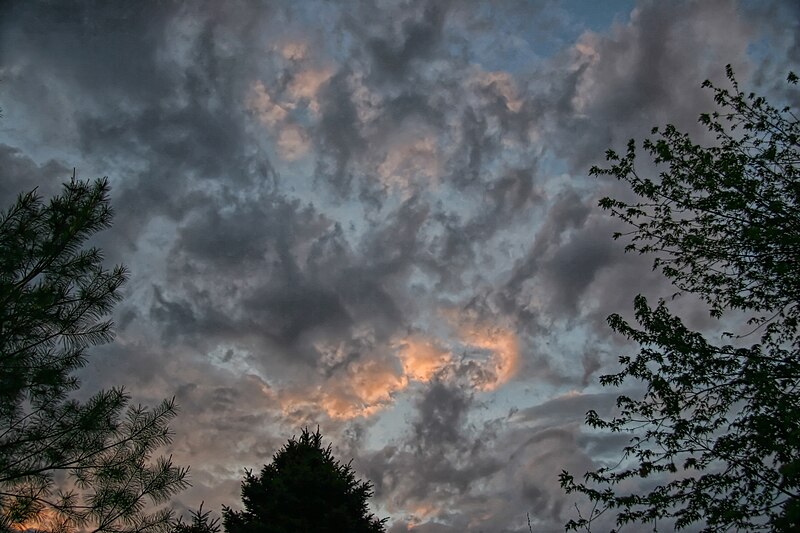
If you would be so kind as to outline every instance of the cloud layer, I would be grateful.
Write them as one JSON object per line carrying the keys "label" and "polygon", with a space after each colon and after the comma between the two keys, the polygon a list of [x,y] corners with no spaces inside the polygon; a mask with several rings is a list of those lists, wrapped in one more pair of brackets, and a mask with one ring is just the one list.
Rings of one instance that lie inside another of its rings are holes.
{"label": "cloud layer", "polygon": [[697,134],[696,116],[712,104],[699,85],[706,78],[720,80],[731,62],[742,80],[779,94],[781,78],[800,61],[798,9],[789,2],[653,2],[571,11],[556,2],[487,3],[357,0],[332,2],[9,3],[0,9],[0,167],[2,204],[34,185],[50,195],[76,166],[79,175],[111,177],[116,225],[97,239],[111,261],[125,262],[133,274],[117,313],[118,341],[98,352],[82,379],[88,390],[123,383],[143,402],[177,394],[183,412],[176,422],[175,460],[192,466],[194,488],[179,496],[178,505],[237,505],[241,471],[264,463],[301,426],[318,424],[340,454],[375,483],[377,513],[391,516],[390,531],[527,531],[526,512],[538,532],[560,530],[573,508],[555,480],[562,467],[582,473],[620,448],[619,438],[586,433],[581,426],[587,408],[610,411],[615,395],[598,390],[596,376],[611,367],[622,347],[604,326],[607,313],[628,312],[635,293],[662,295],[670,290],[644,260],[625,256],[610,237],[616,226],[596,208],[598,197],[625,193],[617,183],[587,178],[588,166],[602,162],[603,152],[668,121]]}

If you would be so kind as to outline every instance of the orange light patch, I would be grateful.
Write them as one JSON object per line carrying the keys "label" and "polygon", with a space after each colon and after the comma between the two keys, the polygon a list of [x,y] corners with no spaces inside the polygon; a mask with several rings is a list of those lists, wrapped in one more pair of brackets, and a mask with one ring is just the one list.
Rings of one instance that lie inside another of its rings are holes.
{"label": "orange light patch", "polygon": [[408,519],[407,530],[412,530],[423,524],[426,519],[438,513],[440,508],[430,503],[420,503],[418,504],[412,504],[408,507],[407,511],[410,515]]}
{"label": "orange light patch", "polygon": [[70,523],[66,518],[50,508],[46,507],[38,512],[36,516],[21,523],[12,523],[11,527],[18,531],[38,530],[45,531],[49,531],[63,529],[67,529]]}
{"label": "orange light patch", "polygon": [[274,101],[262,82],[258,81],[252,86],[246,102],[248,109],[255,112],[261,122],[267,126],[272,126],[284,120],[289,113],[286,109]]}
{"label": "orange light patch", "polygon": [[376,360],[369,360],[352,366],[349,373],[351,377],[350,387],[357,396],[366,404],[373,404],[390,402],[392,393],[407,386],[407,379],[396,370],[391,364]]}
{"label": "orange light patch", "polygon": [[411,335],[393,343],[394,356],[365,359],[351,363],[308,391],[298,387],[281,391],[277,396],[284,415],[302,417],[322,411],[332,418],[342,420],[371,416],[392,405],[398,393],[408,388],[411,382],[429,382],[434,379],[459,380],[465,377],[477,390],[494,391],[513,377],[518,369],[520,356],[518,339],[511,329],[490,325],[467,318],[466,322],[455,329],[454,345],[484,353],[470,359],[466,373],[459,371],[461,361],[457,361],[451,349],[441,341],[418,334]]}
{"label": "orange light patch", "polygon": [[480,86],[494,88],[496,92],[504,98],[507,108],[511,111],[517,113],[522,109],[523,102],[519,95],[515,80],[510,73],[503,71],[495,71],[491,72],[481,71],[474,76],[473,81]]}
{"label": "orange light patch", "polygon": [[452,361],[452,354],[443,348],[436,342],[419,337],[409,337],[398,344],[398,353],[403,365],[403,370],[408,379],[424,382],[429,381],[444,367]]}
{"label": "orange light patch", "polygon": [[301,42],[292,42],[284,44],[281,48],[281,54],[285,60],[299,61],[305,59],[308,53],[308,44]]}
{"label": "orange light patch", "polygon": [[377,169],[377,174],[380,180],[387,188],[397,190],[409,197],[412,193],[413,184],[422,182],[426,185],[437,185],[437,177],[441,172],[437,144],[435,139],[429,135],[421,138],[416,137],[396,144],[389,149],[384,160],[380,164]]}
{"label": "orange light patch", "polygon": [[488,370],[492,371],[494,375],[494,380],[488,380],[478,385],[480,389],[486,391],[494,390],[509,381],[517,372],[520,360],[519,343],[516,335],[513,331],[504,328],[476,324],[461,328],[461,333],[465,342],[472,346],[489,351],[493,356]]}
{"label": "orange light patch", "polygon": [[456,336],[469,354],[471,348],[485,353],[469,358],[470,364],[474,365],[474,370],[471,374],[472,383],[478,389],[484,391],[493,391],[509,381],[517,373],[520,363],[520,345],[516,333],[510,328],[481,319],[474,312],[461,309],[448,308],[440,310],[441,315],[450,323]]}
{"label": "orange light patch", "polygon": [[319,113],[319,104],[317,100],[317,95],[322,84],[326,82],[333,74],[332,68],[323,68],[321,69],[309,69],[296,74],[289,85],[288,90],[289,94],[294,101],[304,100],[308,102],[309,109],[315,113]]}
{"label": "orange light patch", "polygon": [[347,420],[359,417],[367,417],[373,415],[392,403],[394,395],[408,386],[408,379],[391,362],[379,360],[369,360],[349,365],[345,373],[334,376],[311,392],[295,390],[281,392],[281,406],[284,414],[288,416],[306,409],[321,409],[334,419]]}

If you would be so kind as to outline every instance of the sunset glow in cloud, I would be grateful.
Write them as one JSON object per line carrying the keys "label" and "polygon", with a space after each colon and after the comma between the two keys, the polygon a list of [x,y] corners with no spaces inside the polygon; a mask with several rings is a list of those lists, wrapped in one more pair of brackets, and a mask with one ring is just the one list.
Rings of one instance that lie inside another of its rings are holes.
{"label": "sunset glow in cloud", "polygon": [[452,354],[433,340],[415,336],[411,336],[398,343],[398,352],[403,365],[404,373],[409,379],[424,382],[429,381],[443,368],[452,362]]}
{"label": "sunset glow in cloud", "polygon": [[476,348],[488,351],[490,356],[485,365],[488,374],[486,378],[479,379],[477,384],[480,389],[486,391],[494,390],[506,383],[515,375],[520,363],[519,341],[513,331],[499,327],[482,324],[463,326],[460,332],[465,343],[470,348]]}
{"label": "sunset glow in cloud", "polygon": [[254,112],[255,112],[259,119],[264,125],[269,127],[274,126],[283,121],[288,115],[287,109],[275,102],[262,82],[259,81],[254,83],[248,96],[247,103],[247,107]]}

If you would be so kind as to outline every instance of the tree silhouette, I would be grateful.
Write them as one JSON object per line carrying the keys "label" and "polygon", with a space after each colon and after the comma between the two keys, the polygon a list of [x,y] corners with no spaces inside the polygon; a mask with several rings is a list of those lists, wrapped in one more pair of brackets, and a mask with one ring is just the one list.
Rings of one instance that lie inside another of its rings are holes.
{"label": "tree silhouette", "polygon": [[198,510],[194,511],[190,511],[191,523],[184,522],[182,517],[177,520],[172,530],[172,533],[219,533],[221,527],[219,524],[219,518],[211,518],[211,511],[203,511],[204,501],[200,506]]}
{"label": "tree silhouette", "polygon": [[101,391],[82,403],[69,397],[80,385],[73,373],[87,363],[87,347],[111,341],[113,324],[105,318],[120,298],[119,291],[127,276],[122,266],[104,270],[101,250],[83,245],[88,237],[110,225],[112,214],[108,199],[109,185],[106,179],[89,182],[72,179],[58,195],[45,204],[35,191],[20,195],[14,206],[0,216],[0,530],[16,529],[112,531],[118,533],[168,530],[172,514],[168,508],[149,513],[147,503],[160,503],[187,485],[185,468],[177,468],[164,456],[151,461],[152,452],[172,439],[167,424],[175,414],[174,401],[166,401],[151,409],[140,406],[128,407],[129,397],[121,388]]}
{"label": "tree silhouette", "polygon": [[299,439],[291,438],[273,458],[273,462],[263,467],[259,476],[254,476],[251,471],[247,471],[242,486],[243,511],[235,511],[227,507],[223,508],[223,522],[226,533],[323,533],[327,532],[376,533],[383,532],[385,519],[380,521],[369,512],[367,500],[372,496],[371,482],[358,481],[349,463],[344,465],[333,457],[330,445],[323,447],[319,429],[313,434],[307,428],[302,431]]}
{"label": "tree silhouette", "polygon": [[[729,65],[727,71],[733,91],[711,86],[721,110],[699,118],[718,141],[710,147],[699,146],[673,126],[652,130],[657,139],[644,141],[643,147],[663,170],[656,180],[640,176],[635,168],[636,144],[631,139],[625,157],[608,151],[609,169],[593,168],[592,174],[613,176],[628,183],[640,200],[633,204],[607,198],[600,205],[633,227],[627,249],[656,256],[654,264],[682,291],[694,294],[707,302],[712,316],[736,319],[727,311],[736,310],[749,316],[748,324],[740,324],[741,335],[727,334],[732,344],[720,345],[691,330],[661,302],[653,309],[641,295],[634,300],[638,329],[615,314],[608,318],[612,328],[642,346],[637,356],[621,356],[622,371],[601,378],[602,385],[619,386],[628,379],[645,383],[647,391],[641,399],[618,397],[619,416],[605,421],[591,410],[586,422],[593,427],[634,433],[617,468],[601,468],[585,475],[583,484],[564,471],[560,480],[566,491],[584,493],[595,505],[590,515],[568,522],[567,529],[590,528],[592,521],[605,511],[616,512],[618,524],[672,521],[678,530],[697,523],[706,531],[755,530],[800,531],[800,233],[800,124],[790,108],[776,109],[759,96],[741,92]],[[622,487],[652,477],[649,493],[625,493]],[[799,78],[790,73],[788,82],[795,86]]]}

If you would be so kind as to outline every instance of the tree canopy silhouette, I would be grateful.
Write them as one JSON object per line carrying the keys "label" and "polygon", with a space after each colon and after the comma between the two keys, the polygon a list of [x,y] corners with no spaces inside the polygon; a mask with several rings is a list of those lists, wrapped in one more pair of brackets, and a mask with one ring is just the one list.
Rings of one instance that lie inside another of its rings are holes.
{"label": "tree canopy silhouette", "polygon": [[190,522],[184,522],[183,518],[179,516],[172,529],[172,533],[219,533],[221,527],[219,523],[219,518],[211,518],[211,511],[203,511],[204,501],[198,509],[189,513],[191,518]]}
{"label": "tree canopy silhouette", "polygon": [[274,457],[272,463],[263,466],[259,477],[247,470],[242,486],[243,511],[235,511],[225,506],[223,512],[223,524],[227,533],[323,533],[327,532],[376,533],[383,532],[385,519],[380,521],[368,510],[368,500],[372,495],[372,484],[368,481],[359,481],[349,463],[343,464],[334,458],[330,446],[322,447],[322,436],[318,430],[312,434],[306,427],[298,439],[292,437]]}
{"label": "tree canopy silhouette", "polygon": [[[729,65],[726,71],[733,90],[715,87],[709,82],[720,110],[699,118],[717,140],[711,147],[699,146],[673,126],[652,130],[656,138],[643,141],[643,148],[663,170],[656,179],[640,176],[635,167],[636,143],[631,139],[625,156],[608,151],[609,169],[592,168],[594,176],[613,176],[628,183],[640,200],[632,204],[606,197],[599,205],[633,227],[630,233],[614,235],[631,237],[627,250],[656,256],[654,263],[681,291],[696,295],[708,303],[712,317],[726,317],[728,327],[743,313],[750,324],[739,324],[739,335],[725,334],[730,344],[721,345],[690,329],[660,301],[653,309],[641,295],[634,300],[637,328],[614,314],[608,320],[612,328],[641,346],[637,355],[620,357],[622,371],[600,378],[603,385],[620,386],[629,379],[645,383],[646,391],[642,398],[618,397],[619,416],[604,421],[593,411],[587,412],[587,423],[592,427],[633,434],[618,467],[603,467],[586,474],[582,483],[564,471],[560,482],[567,492],[584,493],[595,505],[590,514],[568,522],[567,529],[588,528],[601,513],[615,512],[617,524],[665,522],[679,530],[696,523],[705,531],[754,530],[800,531],[800,357],[800,181],[798,177],[800,126],[791,108],[776,109],[761,96],[741,92]],[[627,493],[634,481],[653,477],[644,486],[655,487],[644,493]],[[790,73],[788,82],[795,86],[799,78]]]}
{"label": "tree canopy silhouette", "polygon": [[161,503],[186,485],[187,469],[174,466],[169,458],[161,457],[151,461],[152,452],[172,440],[167,424],[175,414],[174,400],[165,401],[152,409],[140,406],[128,407],[129,397],[122,389],[102,390],[82,403],[69,396],[81,385],[73,373],[87,363],[87,348],[112,340],[112,323],[106,318],[120,297],[119,290],[126,278],[126,270],[120,266],[105,270],[101,250],[83,245],[90,236],[111,225],[108,180],[82,181],[73,179],[46,205],[35,191],[20,195],[14,205],[0,216],[0,529],[81,530],[123,533],[168,530],[172,512],[167,509],[148,511],[149,503]]}

